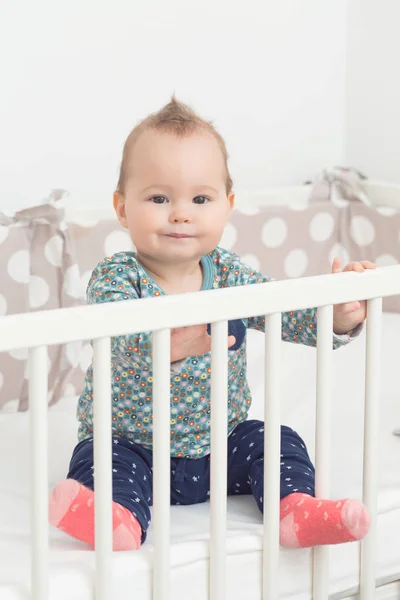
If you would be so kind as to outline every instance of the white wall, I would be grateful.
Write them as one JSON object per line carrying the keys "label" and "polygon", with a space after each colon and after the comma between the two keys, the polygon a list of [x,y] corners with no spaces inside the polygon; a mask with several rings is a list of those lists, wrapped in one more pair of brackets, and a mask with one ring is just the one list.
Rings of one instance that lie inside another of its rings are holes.
{"label": "white wall", "polygon": [[400,0],[350,0],[348,18],[347,94],[346,135],[346,162],[362,170],[371,178],[400,182],[400,163],[399,156],[400,134],[400,71],[399,67],[400,49],[399,25],[400,21]]}
{"label": "white wall", "polygon": [[154,0],[150,2],[133,2],[129,0],[71,0],[64,2],[49,0],[3,0],[0,27],[0,50],[2,58],[0,106],[0,209],[9,210],[36,202],[53,187],[63,187],[72,193],[71,202],[107,206],[116,182],[122,142],[136,121],[165,103],[173,91],[206,117],[213,119],[226,139],[231,156],[231,166],[237,189],[260,189],[266,186],[303,182],[325,166],[344,162],[346,16],[347,0],[189,0]]}

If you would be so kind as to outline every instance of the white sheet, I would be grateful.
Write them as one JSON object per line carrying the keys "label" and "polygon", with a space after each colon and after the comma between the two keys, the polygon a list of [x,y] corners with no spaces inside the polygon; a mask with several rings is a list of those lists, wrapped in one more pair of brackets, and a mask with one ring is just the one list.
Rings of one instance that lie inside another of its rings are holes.
{"label": "white sheet", "polygon": [[[19,600],[28,598],[29,580],[29,511],[28,414],[0,414],[0,599],[5,600]],[[382,391],[379,452],[380,470],[377,577],[379,584],[400,579],[400,438],[391,434],[400,423],[399,351],[400,315],[384,315],[382,366]],[[363,414],[364,339],[360,339],[334,353],[335,375],[334,379],[332,473],[332,497],[361,497]],[[207,596],[209,508],[207,504],[187,507],[172,507],[171,576],[174,600],[204,600]],[[233,599],[261,598],[261,517],[252,497],[228,498],[228,598]],[[306,441],[313,457],[316,352],[311,349],[284,343],[282,355],[282,421],[299,431]],[[50,600],[87,600],[93,597],[93,577],[94,553],[80,543],[55,530],[51,530]],[[115,553],[112,560],[115,577],[114,600],[151,600],[151,530],[148,540],[140,551],[131,553]],[[50,456],[49,460],[51,485],[65,476],[70,456],[76,442],[75,399],[71,398],[63,401],[49,411]],[[310,550],[282,551],[280,558],[281,598],[303,600],[310,598]],[[331,592],[335,598],[348,596],[357,586],[358,543],[331,547]],[[263,336],[255,332],[249,332],[249,374],[254,396],[251,417],[262,418],[262,370]]]}

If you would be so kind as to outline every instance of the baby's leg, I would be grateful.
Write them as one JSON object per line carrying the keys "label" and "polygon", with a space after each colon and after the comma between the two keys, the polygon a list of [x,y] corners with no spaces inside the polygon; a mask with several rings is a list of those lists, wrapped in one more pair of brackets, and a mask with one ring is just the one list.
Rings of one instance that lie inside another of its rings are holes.
{"label": "baby's leg", "polygon": [[314,498],[315,472],[304,443],[296,432],[287,427],[281,427],[281,476],[280,541],[283,547],[306,547],[329,544],[337,544],[359,540],[365,536],[369,527],[370,519],[366,509],[360,501],[348,499],[330,500]]}
{"label": "baby's leg", "polygon": [[[368,531],[369,517],[364,506],[356,500],[323,500],[314,498],[315,470],[309,458],[304,442],[292,429],[282,426],[281,431],[281,492],[280,515],[280,544],[285,547],[304,547],[328,544],[337,544],[361,539]],[[264,477],[264,427],[261,421],[248,421],[238,425],[228,442],[228,494],[253,494],[260,509],[263,513]]]}
{"label": "baby's leg", "polygon": [[[112,447],[113,457],[113,502],[112,506],[113,520],[113,550],[130,550],[139,548],[145,537],[145,533],[150,522],[150,514],[149,507],[152,501],[151,453],[125,438],[114,438]],[[49,503],[50,523],[74,537],[94,547],[94,509],[93,440],[89,439],[79,443],[73,454],[67,479],[56,486],[51,494]]]}
{"label": "baby's leg", "polygon": [[210,454],[197,459],[183,458],[175,457],[171,458],[171,505],[189,505],[206,502],[209,498],[210,492]]}

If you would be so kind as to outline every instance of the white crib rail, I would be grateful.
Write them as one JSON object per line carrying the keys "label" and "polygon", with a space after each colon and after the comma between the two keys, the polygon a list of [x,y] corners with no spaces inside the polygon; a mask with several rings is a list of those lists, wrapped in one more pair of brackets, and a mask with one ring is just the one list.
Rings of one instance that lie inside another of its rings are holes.
{"label": "white crib rail", "polygon": [[[126,302],[7,316],[0,319],[0,351],[29,347],[32,478],[32,600],[48,600],[48,489],[46,425],[47,417],[47,345],[90,339],[94,340],[94,447],[95,479],[96,600],[110,600],[112,593],[111,551],[112,547],[111,482],[111,415],[110,340],[111,336],[127,334],[126,323],[130,323],[129,331],[153,331],[154,419],[154,471],[153,475],[154,505],[153,520],[155,550],[153,600],[170,600],[169,587],[170,486],[169,463],[170,421],[170,329],[212,321],[211,481],[210,599],[226,600],[226,558],[227,366],[227,320],[265,314],[267,323],[265,368],[269,371],[265,391],[265,436],[264,529],[263,598],[270,600],[278,598],[280,413],[279,402],[279,355],[281,323],[280,314],[294,308],[318,307],[316,485],[318,494],[329,495],[329,401],[331,382],[332,304],[366,298],[368,302],[364,479],[364,500],[373,517],[371,531],[362,545],[361,576],[361,600],[371,600],[374,596],[376,529],[377,458],[379,380],[379,344],[382,297],[400,294],[400,266],[382,268],[361,274],[346,273],[160,298],[159,310],[154,311],[154,299],[143,300],[139,303]],[[328,562],[325,548],[315,551],[314,599],[328,599]]]}
{"label": "white crib rail", "polygon": [[281,422],[280,413],[280,351],[281,329],[281,312],[266,316],[265,355],[265,372],[268,376],[265,380],[265,413],[264,436],[264,477],[263,506],[267,508],[264,512],[263,555],[263,600],[276,600],[278,596],[279,570],[278,572],[279,542],[280,471],[280,426]]}
{"label": "white crib rail", "polygon": [[169,568],[170,530],[170,332],[167,328],[153,333],[153,528],[154,548],[153,581],[153,600],[170,600]]}
{"label": "white crib rail", "polygon": [[[332,351],[333,305],[319,307],[317,318],[317,374],[316,407],[315,489],[316,496],[327,499],[330,495],[330,459],[331,441],[330,436],[332,373]],[[315,600],[326,600],[329,595],[329,546],[324,546],[314,547],[313,558],[313,596]]]}
{"label": "white crib rail", "polygon": [[367,328],[365,377],[366,381],[365,390],[364,443],[363,482],[363,500],[371,516],[371,526],[368,534],[361,543],[361,567],[360,600],[373,600],[375,596],[375,563],[377,540],[377,499],[378,477],[379,437],[379,411],[380,369],[381,341],[382,298],[370,299],[367,307],[368,315]]}
{"label": "white crib rail", "polygon": [[33,598],[38,600],[47,599],[48,595],[48,560],[49,556],[48,529],[48,442],[47,435],[48,387],[47,348],[41,345],[29,350],[29,358],[28,362],[29,374],[30,429],[31,491],[31,528],[32,534],[31,559],[31,574]]}
{"label": "white crib rail", "polygon": [[111,585],[110,568],[112,557],[112,492],[111,419],[112,410],[111,395],[111,349],[110,338],[105,337],[93,340],[93,393],[96,400],[93,405],[94,421],[94,437],[93,441],[94,463],[95,511],[95,540],[96,562],[96,600],[109,600],[111,596]]}
{"label": "white crib rail", "polygon": [[[365,299],[390,296],[399,294],[400,280],[400,265],[380,268],[362,273],[349,272],[332,275],[325,275],[222,289],[168,296],[156,299],[149,298],[133,304],[130,300],[118,302],[118,308],[112,303],[76,307],[12,315],[0,318],[0,352],[20,348],[29,348],[44,345],[61,344],[76,340],[85,340],[127,334],[127,322],[131,331],[155,331],[196,324],[238,319],[247,316],[285,312],[294,308],[302,309]],[[155,301],[162,302],[162,310],[153,311]]]}
{"label": "white crib rail", "polygon": [[217,323],[213,323],[211,327],[212,338],[211,387],[211,445],[213,449],[210,459],[211,463],[210,482],[210,523],[211,529],[210,558],[210,600],[219,600],[226,597],[226,530],[227,508],[227,413],[228,393],[227,384],[228,372],[227,349],[228,327],[227,321],[222,321]]}

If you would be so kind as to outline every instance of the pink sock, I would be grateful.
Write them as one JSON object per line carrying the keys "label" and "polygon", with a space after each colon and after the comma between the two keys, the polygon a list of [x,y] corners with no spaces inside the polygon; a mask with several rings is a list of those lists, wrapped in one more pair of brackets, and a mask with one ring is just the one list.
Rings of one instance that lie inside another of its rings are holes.
{"label": "pink sock", "polygon": [[[52,525],[72,536],[94,547],[94,492],[72,479],[67,479],[56,486],[51,493],[49,503],[49,520]],[[141,525],[128,509],[113,501],[112,505],[113,523],[113,550],[134,550],[139,548],[141,543]]]}
{"label": "pink sock", "polygon": [[293,493],[281,500],[280,507],[280,545],[287,548],[307,547],[330,544],[338,544],[362,539],[368,531],[370,523],[370,517],[364,505],[360,501],[347,499],[339,500],[326,500],[318,499],[303,493]]}

